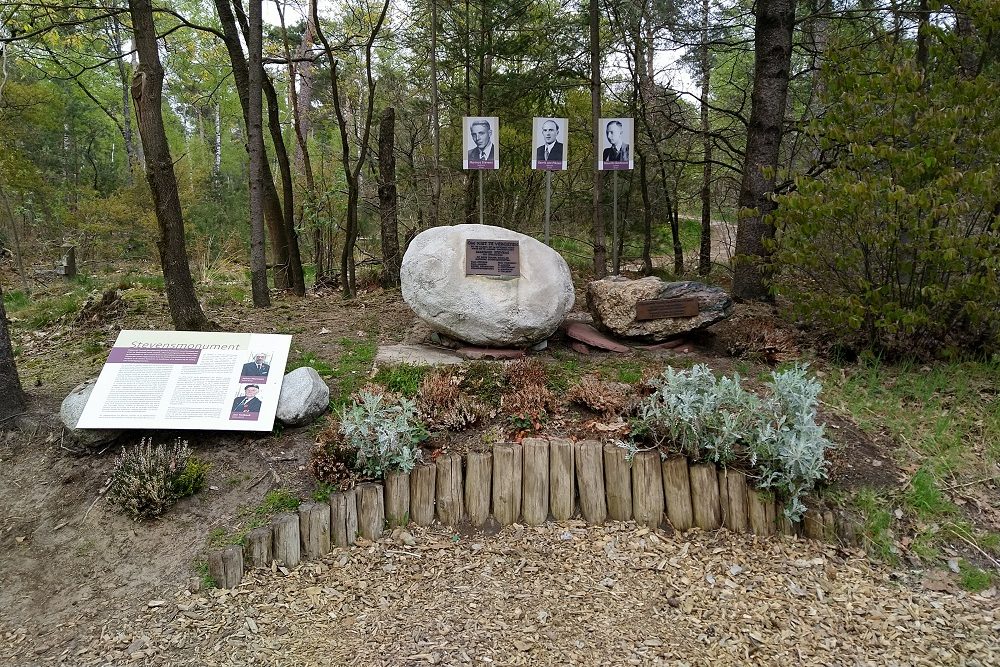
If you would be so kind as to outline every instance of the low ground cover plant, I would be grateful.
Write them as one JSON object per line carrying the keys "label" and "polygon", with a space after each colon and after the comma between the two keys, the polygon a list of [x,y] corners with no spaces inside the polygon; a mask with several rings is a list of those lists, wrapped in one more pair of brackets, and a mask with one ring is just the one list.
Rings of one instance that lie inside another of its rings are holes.
{"label": "low ground cover plant", "polygon": [[668,369],[649,382],[652,393],[638,402],[632,422],[632,436],[623,444],[632,454],[642,449],[658,449],[665,454],[669,452],[682,453],[695,460],[712,462],[724,465],[738,464],[748,468],[759,488],[775,490],[786,498],[785,514],[797,521],[806,509],[801,498],[826,477],[827,464],[825,453],[830,444],[815,416],[821,384],[807,375],[805,366],[796,365],[786,371],[772,372],[765,397],[744,388],[739,375],[717,378],[706,365],[700,364],[689,370]]}
{"label": "low ground cover plant", "polygon": [[161,514],[178,499],[194,494],[204,486],[205,478],[209,465],[192,456],[187,441],[176,440],[172,445],[154,445],[151,438],[143,438],[139,444],[123,449],[112,472],[108,495],[109,501],[124,513],[136,519],[150,518]]}

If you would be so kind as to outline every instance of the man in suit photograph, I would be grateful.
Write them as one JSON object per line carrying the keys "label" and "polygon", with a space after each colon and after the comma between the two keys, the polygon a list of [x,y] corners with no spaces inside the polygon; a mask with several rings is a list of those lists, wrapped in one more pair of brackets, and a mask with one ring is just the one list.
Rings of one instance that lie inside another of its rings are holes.
{"label": "man in suit photograph", "polygon": [[255,397],[259,391],[259,386],[254,384],[249,384],[244,387],[244,395],[240,396],[234,399],[231,412],[236,413],[259,413],[262,405],[261,400]]}
{"label": "man in suit photograph", "polygon": [[548,119],[542,125],[541,132],[544,143],[536,149],[536,161],[557,161],[561,163],[563,159],[563,144],[558,140],[559,126],[555,121]]}
{"label": "man in suit photograph", "polygon": [[471,136],[475,147],[468,152],[468,161],[473,162],[490,162],[494,161],[494,146],[492,140],[492,130],[489,122],[485,120],[474,120],[470,126]]}
{"label": "man in suit photograph", "polygon": [[262,353],[259,353],[254,356],[254,361],[243,364],[241,375],[244,376],[267,377],[269,370],[269,365],[265,363],[266,355]]}
{"label": "man in suit photograph", "polygon": [[617,120],[611,120],[606,127],[606,135],[609,146],[603,152],[603,162],[629,162],[629,144],[624,142],[624,133],[623,124]]}

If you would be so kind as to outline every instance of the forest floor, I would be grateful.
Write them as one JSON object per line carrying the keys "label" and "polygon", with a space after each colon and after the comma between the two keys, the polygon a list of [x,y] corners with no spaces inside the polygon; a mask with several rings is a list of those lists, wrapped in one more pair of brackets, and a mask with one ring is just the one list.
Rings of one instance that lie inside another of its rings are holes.
{"label": "forest floor", "polygon": [[[957,394],[973,425],[964,441],[976,462],[958,460],[935,490],[947,509],[927,512],[921,471],[937,461],[889,407],[874,416],[868,387],[902,384],[902,373],[858,365],[845,367],[822,362],[809,340],[789,331],[769,310],[742,309],[714,334],[673,352],[580,355],[556,343],[538,357],[574,373],[595,371],[609,378],[702,360],[721,372],[758,377],[778,361],[806,357],[831,390],[823,409],[835,448],[830,497],[860,497],[872,555],[788,538],[761,541],[726,533],[650,534],[630,524],[590,528],[572,522],[540,528],[508,528],[496,534],[455,534],[444,528],[417,529],[412,549],[386,539],[285,573],[253,573],[235,593],[201,589],[200,563],[214,537],[231,531],[241,518],[262,511],[275,489],[305,499],[318,487],[306,466],[321,424],[257,435],[208,432],[132,433],[123,441],[188,439],[197,456],[211,464],[207,489],[178,503],[159,519],[137,523],[113,511],[101,496],[119,448],[80,453],[63,439],[58,404],[74,385],[97,374],[119,330],[171,328],[156,280],[126,272],[79,286],[49,284],[27,305],[11,309],[19,369],[32,403],[20,426],[0,434],[0,665],[54,664],[275,665],[352,664],[673,664],[834,664],[999,664],[996,576],[989,573],[999,554],[991,539],[1000,529],[993,422],[999,415],[992,367],[944,368],[944,379],[962,376],[979,407]],[[293,334],[291,363],[313,365],[329,382],[336,402],[367,381],[376,345],[406,340],[415,319],[397,292],[371,288],[351,302],[327,291],[298,299],[279,295],[271,309],[255,310],[246,302],[242,276],[204,289],[208,314],[225,330]],[[88,312],[79,295],[111,285],[121,289],[122,299],[105,312]],[[906,402],[899,402],[908,424],[920,422]]]}

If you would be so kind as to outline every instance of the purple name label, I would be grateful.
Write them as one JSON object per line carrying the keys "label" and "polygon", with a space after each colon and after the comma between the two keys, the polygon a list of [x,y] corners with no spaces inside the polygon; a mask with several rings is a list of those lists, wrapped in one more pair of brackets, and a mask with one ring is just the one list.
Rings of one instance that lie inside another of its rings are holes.
{"label": "purple name label", "polygon": [[254,412],[232,412],[230,415],[229,420],[252,421],[257,421],[260,413]]}
{"label": "purple name label", "polygon": [[536,160],[536,168],[540,170],[562,170],[563,164],[562,160]]}
{"label": "purple name label", "polygon": [[473,170],[491,170],[495,168],[493,160],[468,160],[468,169]]}
{"label": "purple name label", "polygon": [[175,364],[193,365],[198,363],[200,357],[201,349],[197,348],[156,348],[114,347],[110,352],[107,363]]}
{"label": "purple name label", "polygon": [[614,161],[603,161],[603,170],[630,170],[629,162],[625,161],[624,162]]}

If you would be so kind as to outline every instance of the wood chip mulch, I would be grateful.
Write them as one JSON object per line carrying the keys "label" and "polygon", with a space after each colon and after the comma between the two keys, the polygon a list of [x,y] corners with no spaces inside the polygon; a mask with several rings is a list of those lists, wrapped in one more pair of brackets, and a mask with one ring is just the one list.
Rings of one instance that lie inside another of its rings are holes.
{"label": "wood chip mulch", "polygon": [[320,563],[307,563],[291,571],[261,571],[248,575],[237,590],[184,591],[146,602],[141,612],[112,617],[70,646],[20,662],[17,630],[0,634],[0,664],[133,665],[249,666],[401,665],[1000,665],[1000,598],[994,588],[981,594],[934,592],[918,588],[919,573],[900,573],[833,546],[784,538],[763,540],[724,532],[667,536],[627,523],[593,527],[571,522],[537,527],[509,526],[496,535],[458,536],[444,527],[418,529],[347,550],[336,549]]}

